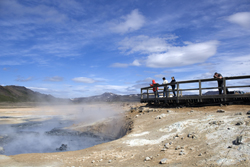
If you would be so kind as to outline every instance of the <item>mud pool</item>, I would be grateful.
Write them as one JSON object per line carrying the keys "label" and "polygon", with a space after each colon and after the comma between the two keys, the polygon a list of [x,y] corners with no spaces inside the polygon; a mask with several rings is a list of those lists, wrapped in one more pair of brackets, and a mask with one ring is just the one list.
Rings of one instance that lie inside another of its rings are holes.
{"label": "mud pool", "polygon": [[[34,121],[31,119],[24,123],[14,124],[0,124],[0,148],[2,148],[2,152],[0,154],[7,155],[13,155],[27,153],[44,153],[66,151],[71,151],[78,150],[90,147],[99,144],[110,141],[112,139],[104,139],[98,136],[94,136],[89,133],[79,133],[75,131],[71,131],[63,128],[70,126],[75,122],[68,120],[61,120],[60,117],[50,117],[52,118],[42,121]],[[3,119],[13,119],[13,117],[6,117]],[[63,149],[59,149],[63,145],[67,147]]]}

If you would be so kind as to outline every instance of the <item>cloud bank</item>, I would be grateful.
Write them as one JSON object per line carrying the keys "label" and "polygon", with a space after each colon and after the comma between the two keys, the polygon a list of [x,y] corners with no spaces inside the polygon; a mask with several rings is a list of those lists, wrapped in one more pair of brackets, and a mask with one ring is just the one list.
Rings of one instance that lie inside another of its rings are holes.
{"label": "cloud bank", "polygon": [[[168,38],[161,38],[157,37],[153,38],[143,35],[138,36],[129,38],[125,38],[124,40],[119,43],[120,45],[119,49],[128,54],[132,54],[137,53],[142,54],[146,54],[147,56],[144,62],[147,67],[157,68],[174,67],[182,66],[205,62],[209,58],[216,54],[217,48],[219,41],[215,40],[206,41],[206,42],[195,43],[185,42],[183,46],[174,46],[168,43]],[[134,63],[140,65],[141,65],[140,60],[135,60]]]}

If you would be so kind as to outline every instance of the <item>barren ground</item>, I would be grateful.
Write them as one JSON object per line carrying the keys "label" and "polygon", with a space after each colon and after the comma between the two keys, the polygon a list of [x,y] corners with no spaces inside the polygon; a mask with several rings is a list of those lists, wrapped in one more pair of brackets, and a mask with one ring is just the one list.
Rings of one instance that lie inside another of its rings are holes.
{"label": "barren ground", "polygon": [[[85,149],[77,151],[50,153],[43,153],[23,154],[11,156],[0,155],[0,166],[58,166],[116,166],[173,166],[177,167],[182,166],[250,166],[250,116],[246,114],[250,109],[250,105],[236,105],[222,106],[173,108],[151,108],[145,107],[144,104],[134,104],[122,106],[118,103],[116,107],[118,113],[123,113],[127,120],[133,120],[133,127],[131,132],[123,137],[114,141],[98,145]],[[23,116],[32,117],[41,114],[40,108],[4,108],[0,110],[0,116]],[[14,119],[0,119],[0,123],[21,123],[23,119],[16,118]],[[46,107],[46,113],[41,113],[44,115],[63,114],[55,111],[53,107]],[[85,127],[83,122],[73,126],[69,128],[80,130]],[[131,113],[130,108],[131,106],[135,107],[144,106],[142,112],[136,110]],[[242,136],[242,144],[236,145],[235,142],[237,136]],[[160,161],[166,157],[166,164],[160,164]],[[217,112],[218,108],[226,112]]]}

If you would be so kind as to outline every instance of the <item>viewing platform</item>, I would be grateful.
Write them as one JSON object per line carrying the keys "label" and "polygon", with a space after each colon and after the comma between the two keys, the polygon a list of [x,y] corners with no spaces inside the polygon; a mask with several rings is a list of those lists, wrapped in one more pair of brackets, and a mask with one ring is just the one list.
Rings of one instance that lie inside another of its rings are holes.
{"label": "viewing platform", "polygon": [[[181,81],[175,82],[176,87],[175,91],[176,93],[176,97],[173,97],[172,92],[171,85],[170,83],[153,86],[145,87],[141,88],[141,103],[147,103],[152,105],[156,105],[161,104],[168,106],[182,106],[180,105],[189,106],[205,105],[228,104],[250,104],[250,75],[243,76],[223,77],[223,90],[222,94],[219,94],[218,91],[219,88],[217,82],[218,79],[211,78],[209,79],[204,79]],[[167,86],[169,87],[168,91],[165,93],[169,92],[169,97],[163,97],[163,88]],[[158,96],[155,97],[155,93],[153,91],[153,87],[158,88]],[[228,94],[225,92],[228,88]]]}

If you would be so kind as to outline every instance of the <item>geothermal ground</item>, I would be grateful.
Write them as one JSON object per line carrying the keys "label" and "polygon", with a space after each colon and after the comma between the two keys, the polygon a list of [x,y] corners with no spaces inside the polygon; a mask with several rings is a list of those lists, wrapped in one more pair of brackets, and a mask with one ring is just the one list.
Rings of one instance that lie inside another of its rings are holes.
{"label": "geothermal ground", "polygon": [[[113,138],[115,140],[93,146],[88,148],[75,151],[70,151],[47,153],[39,153],[21,154],[8,156],[4,155],[0,155],[0,166],[71,166],[77,167],[82,166],[173,166],[177,167],[184,166],[250,166],[250,115],[247,114],[250,109],[250,105],[235,105],[202,107],[162,108],[153,108],[140,104],[113,104],[102,106],[98,105],[88,105],[64,107],[53,106],[30,108],[4,108],[0,109],[0,120],[1,124],[19,124],[27,121],[27,117],[37,121],[46,120],[53,115],[75,122],[64,128],[81,134],[90,131],[92,135],[105,138]],[[116,138],[126,133],[126,135],[117,139]],[[85,115],[88,119],[84,119]]]}

